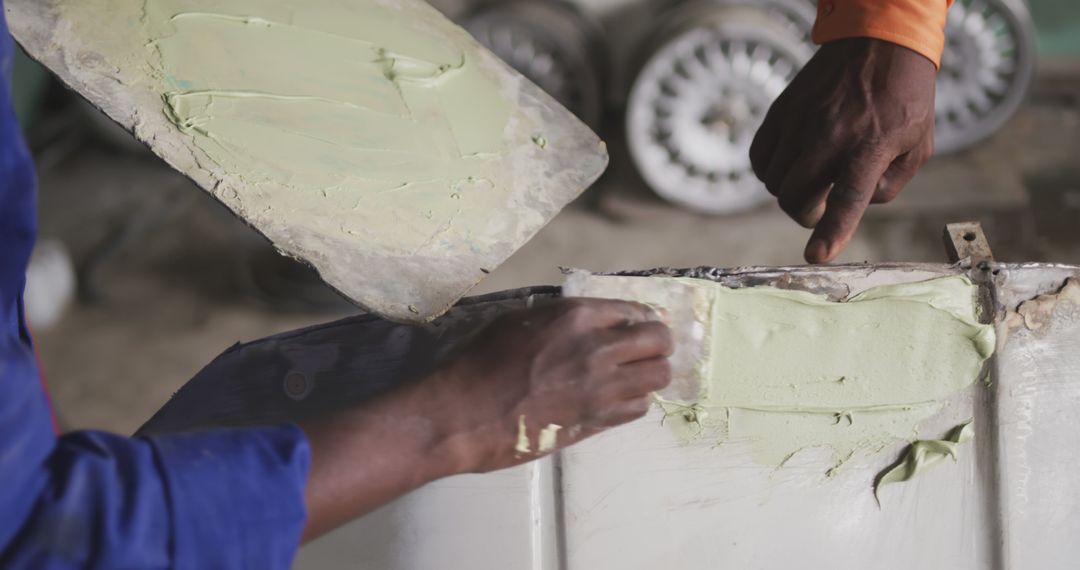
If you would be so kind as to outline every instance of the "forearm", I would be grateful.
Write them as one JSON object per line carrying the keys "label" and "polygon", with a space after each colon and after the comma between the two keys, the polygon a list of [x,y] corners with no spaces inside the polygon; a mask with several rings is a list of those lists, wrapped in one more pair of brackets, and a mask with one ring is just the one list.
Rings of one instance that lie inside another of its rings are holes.
{"label": "forearm", "polygon": [[463,471],[465,467],[454,451],[450,431],[438,411],[431,381],[425,381],[392,391],[356,407],[321,418],[301,422],[300,426],[308,436],[312,454],[312,461],[305,492],[308,515],[302,541],[309,541],[356,517],[363,515],[433,480]]}

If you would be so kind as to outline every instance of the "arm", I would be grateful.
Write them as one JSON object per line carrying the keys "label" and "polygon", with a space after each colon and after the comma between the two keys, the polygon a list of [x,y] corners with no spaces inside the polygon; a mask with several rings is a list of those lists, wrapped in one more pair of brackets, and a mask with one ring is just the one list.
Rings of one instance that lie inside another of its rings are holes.
{"label": "arm", "polygon": [[[45,399],[37,384],[32,354],[20,340],[0,335],[0,360],[8,387],[0,402],[0,471],[5,475],[0,504],[0,567],[201,568],[227,567],[288,568],[302,536],[312,538],[432,480],[455,473],[489,471],[523,463],[646,413],[650,393],[669,383],[670,332],[647,307],[615,301],[571,300],[502,316],[431,375],[351,409],[297,426],[225,429],[131,439],[98,432],[77,432],[56,438],[52,433]],[[550,424],[562,426],[553,449],[539,451],[538,432]],[[530,447],[526,453],[515,449],[522,417]]]}
{"label": "arm", "polygon": [[[436,372],[421,380],[329,418],[301,423],[312,444],[312,467],[305,494],[310,517],[303,537],[310,539],[426,483],[451,474],[490,471],[523,463],[574,443],[607,428],[643,416],[649,407],[649,394],[670,382],[670,370],[666,357],[672,350],[670,333],[650,309],[633,303],[576,299],[505,315],[484,330]],[[560,426],[553,449],[539,450],[538,432],[551,423]],[[527,452],[516,450],[521,420],[530,446]]]}
{"label": "arm", "polygon": [[771,107],[750,148],[752,168],[788,215],[805,227],[815,228],[804,254],[809,263],[832,261],[849,243],[867,207],[871,204],[892,201],[933,153],[935,71],[944,45],[943,29],[949,0],[820,0],[813,40],[824,44]]}
{"label": "arm", "polygon": [[21,300],[27,263],[35,233],[34,171],[9,99],[8,75],[13,47],[0,8],[0,483],[0,568],[288,568],[305,520],[301,489],[307,472],[308,448],[302,433],[293,426],[240,430],[220,430],[147,439],[127,438],[96,432],[77,432],[57,438],[22,315]]}
{"label": "arm", "polygon": [[0,380],[5,386],[0,402],[0,472],[4,480],[0,500],[0,568],[289,568],[305,520],[302,487],[307,472],[308,450],[303,434],[293,426],[250,429],[230,429],[148,438],[127,438],[99,432],[74,432],[58,438],[52,432],[47,404],[38,384],[32,355],[21,341],[0,334]]}

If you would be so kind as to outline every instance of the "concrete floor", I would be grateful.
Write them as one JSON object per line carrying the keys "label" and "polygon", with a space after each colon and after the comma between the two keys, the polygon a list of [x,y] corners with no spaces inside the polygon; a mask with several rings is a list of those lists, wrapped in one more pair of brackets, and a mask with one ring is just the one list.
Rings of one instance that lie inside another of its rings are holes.
{"label": "concrete floor", "polygon": [[[55,403],[65,427],[133,432],[206,362],[231,344],[338,317],[355,311],[319,287],[296,288],[296,268],[275,257],[268,246],[199,190],[149,155],[118,151],[79,125],[58,136],[39,153],[42,236],[61,239],[84,270],[83,295],[56,327],[38,331],[38,342]],[[982,220],[998,259],[1012,261],[1038,260],[1080,263],[1080,242],[1073,227],[1080,216],[1080,169],[1075,164],[1080,138],[1077,81],[1062,81],[1038,90],[1024,110],[992,140],[971,151],[934,160],[896,203],[873,208],[843,261],[945,261],[939,234],[944,222]],[[798,263],[809,232],[798,227],[772,205],[739,216],[711,218],[688,213],[661,202],[642,188],[616,144],[612,168],[606,177],[479,286],[477,293],[560,281],[559,265],[601,270],[700,265],[773,265]]]}

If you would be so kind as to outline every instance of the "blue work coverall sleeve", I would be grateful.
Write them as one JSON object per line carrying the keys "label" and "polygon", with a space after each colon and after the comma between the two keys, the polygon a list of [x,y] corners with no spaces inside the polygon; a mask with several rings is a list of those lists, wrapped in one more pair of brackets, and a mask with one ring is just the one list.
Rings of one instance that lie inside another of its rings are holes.
{"label": "blue work coverall sleeve", "polygon": [[88,431],[56,436],[23,313],[22,299],[26,267],[36,231],[34,170],[11,104],[10,78],[14,46],[0,9],[0,569],[92,568],[273,569],[290,567],[305,521],[303,490],[308,471],[310,450],[304,434],[295,425],[226,429],[137,438]]}
{"label": "blue work coverall sleeve", "polygon": [[[270,428],[235,429],[134,439],[98,432],[77,432],[58,438],[50,452],[36,467],[22,466],[19,478],[23,484],[0,491],[0,503],[8,514],[0,524],[4,539],[0,568],[243,568],[262,569],[289,568],[297,548],[305,517],[301,491],[307,470],[307,449],[297,427],[283,426]],[[4,460],[2,470],[10,473],[10,464]],[[5,436],[3,454],[9,451]]]}

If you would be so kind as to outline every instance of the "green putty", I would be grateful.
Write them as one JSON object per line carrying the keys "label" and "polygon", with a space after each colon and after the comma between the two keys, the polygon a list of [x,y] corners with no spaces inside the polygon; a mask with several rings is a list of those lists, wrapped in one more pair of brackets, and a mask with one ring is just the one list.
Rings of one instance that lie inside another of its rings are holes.
{"label": "green putty", "polygon": [[756,460],[777,466],[804,448],[828,448],[839,463],[861,448],[881,447],[897,439],[911,439],[919,423],[940,411],[949,397],[973,382],[995,346],[993,327],[979,323],[975,303],[976,288],[967,278],[959,276],[872,288],[844,302],[834,302],[821,295],[769,287],[731,289],[710,281],[682,279],[676,281],[707,292],[708,303],[697,310],[707,311],[706,351],[698,370],[702,387],[700,400],[686,403],[669,421],[694,438],[711,437],[720,442],[750,443]]}
{"label": "green putty", "polygon": [[528,437],[527,428],[525,421],[525,415],[520,415],[518,421],[518,432],[514,450],[519,454],[525,454],[530,453],[531,449],[530,441]]}
{"label": "green putty", "polygon": [[549,424],[541,430],[538,437],[538,451],[541,453],[546,453],[555,449],[557,442],[557,432],[562,429],[562,426],[557,424]]}
{"label": "green putty", "polygon": [[[516,133],[535,133],[538,127],[516,110],[496,75],[499,69],[479,55],[479,48],[463,30],[434,24],[430,8],[368,0],[89,0],[64,3],[65,19],[95,41],[94,48],[132,84],[145,83],[161,94],[161,112],[227,175],[252,190],[232,197],[234,207],[259,226],[285,221],[329,234],[339,232],[400,256],[453,254],[502,247],[492,237],[506,221],[492,218],[489,212],[513,208],[514,165],[506,163],[505,142]],[[101,34],[117,22],[137,22],[132,33]]]}
{"label": "green putty", "polygon": [[915,477],[947,457],[951,457],[955,460],[958,446],[969,441],[973,438],[973,425],[970,420],[953,428],[943,440],[919,440],[912,443],[907,449],[900,462],[882,474],[875,483],[874,490],[875,498],[880,502],[880,490],[882,486],[893,483],[908,481]]}
{"label": "green putty", "polygon": [[288,188],[274,197],[274,209],[255,214],[260,217],[295,216],[300,212],[334,206],[351,214],[337,230],[413,256],[469,240],[468,227],[489,223],[469,206],[505,199],[506,178],[499,168],[504,137],[511,111],[490,71],[476,66],[471,45],[433,32],[392,5],[373,1],[312,0],[301,4],[278,0],[229,0],[221,2],[178,0],[146,0],[143,21],[155,57],[152,61],[164,78],[163,99],[165,115],[217,164],[249,183],[280,182]]}

